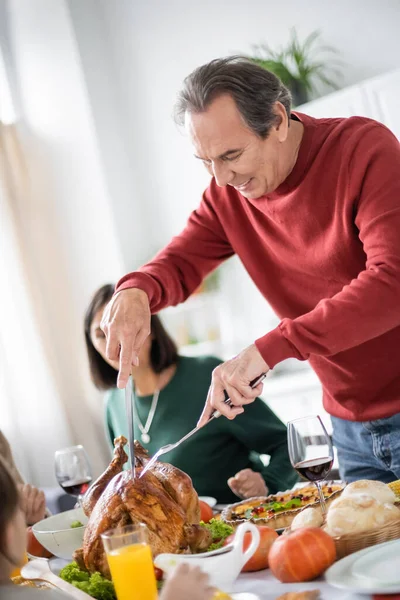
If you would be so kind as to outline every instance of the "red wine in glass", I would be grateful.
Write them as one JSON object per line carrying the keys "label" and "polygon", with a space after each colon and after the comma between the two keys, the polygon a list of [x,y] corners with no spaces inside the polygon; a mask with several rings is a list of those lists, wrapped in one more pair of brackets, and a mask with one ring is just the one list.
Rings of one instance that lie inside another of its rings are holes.
{"label": "red wine in glass", "polygon": [[79,481],[73,479],[60,482],[61,487],[69,494],[76,497],[84,495],[89,487],[92,480],[91,476]]}
{"label": "red wine in glass", "polygon": [[289,456],[293,467],[299,473],[301,477],[315,484],[318,490],[322,514],[325,516],[326,512],[326,507],[325,500],[320,483],[328,474],[332,467],[334,457],[332,443],[330,437],[325,428],[319,416],[313,416],[293,420],[288,423],[288,444]]}
{"label": "red wine in glass", "polygon": [[92,480],[92,475],[88,457],[83,446],[80,445],[66,448],[56,451],[55,456],[55,473],[58,482],[65,492],[73,496],[77,497],[79,505],[81,505],[82,498],[89,487]]}
{"label": "red wine in glass", "polygon": [[325,479],[328,474],[331,470],[333,462],[333,458],[327,457],[321,458],[313,459],[302,461],[294,465],[295,470],[298,472],[301,477],[311,482],[319,481]]}

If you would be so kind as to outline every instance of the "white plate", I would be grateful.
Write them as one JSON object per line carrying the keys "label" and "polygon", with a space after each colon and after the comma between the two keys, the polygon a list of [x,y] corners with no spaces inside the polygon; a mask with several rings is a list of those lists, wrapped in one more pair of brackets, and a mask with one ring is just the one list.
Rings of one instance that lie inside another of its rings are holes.
{"label": "white plate", "polygon": [[[394,557],[400,553],[400,540],[395,540],[364,549],[340,560],[329,568],[325,574],[325,578],[328,584],[338,588],[349,590],[356,593],[365,594],[392,594],[400,592],[400,579],[395,583],[386,583],[380,579],[379,580],[366,576],[359,576],[360,573],[364,574],[364,565],[371,564],[360,562],[366,560],[369,555],[374,556],[375,573],[379,570],[378,564],[382,568],[389,555]],[[400,572],[400,566],[397,571]]]}
{"label": "white plate", "polygon": [[353,564],[351,571],[353,576],[362,580],[368,580],[377,585],[395,585],[400,586],[400,541],[396,540],[397,544],[389,545],[383,544],[383,547],[380,545],[370,548],[370,552],[366,553],[364,556],[360,556]]}
{"label": "white plate", "polygon": [[212,509],[217,503],[217,499],[213,497],[205,496],[199,496],[199,500],[206,502]]}
{"label": "white plate", "polygon": [[259,596],[256,595],[252,593],[248,593],[244,592],[246,593],[235,593],[231,594],[231,596],[232,600],[260,600]]}

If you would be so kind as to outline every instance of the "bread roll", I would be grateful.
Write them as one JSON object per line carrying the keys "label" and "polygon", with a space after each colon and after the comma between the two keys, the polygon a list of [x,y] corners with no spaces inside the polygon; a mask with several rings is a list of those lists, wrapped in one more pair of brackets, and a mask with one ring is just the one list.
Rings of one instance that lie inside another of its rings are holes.
{"label": "bread roll", "polygon": [[393,521],[400,519],[400,510],[392,504],[388,503],[384,504],[379,502],[370,495],[358,493],[347,497],[341,497],[333,502],[327,513],[327,520],[325,529],[331,536],[339,536],[352,533],[358,533],[365,532]]}
{"label": "bread roll", "polygon": [[323,523],[323,519],[322,514],[320,508],[314,508],[308,507],[303,510],[295,516],[291,524],[290,529],[294,530],[306,527],[321,527]]}
{"label": "bread roll", "polygon": [[341,495],[342,499],[344,497],[352,496],[360,493],[367,494],[383,504],[388,503],[393,505],[396,500],[396,496],[392,490],[385,484],[379,481],[371,480],[358,480],[347,485]]}

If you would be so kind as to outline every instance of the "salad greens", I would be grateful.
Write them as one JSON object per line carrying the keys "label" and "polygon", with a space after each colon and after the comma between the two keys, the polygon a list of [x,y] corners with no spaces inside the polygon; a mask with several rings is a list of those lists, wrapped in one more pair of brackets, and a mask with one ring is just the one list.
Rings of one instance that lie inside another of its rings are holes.
{"label": "salad greens", "polygon": [[201,522],[199,524],[209,530],[212,536],[212,542],[207,551],[215,550],[222,547],[224,542],[226,538],[234,532],[234,528],[220,520],[213,518],[207,523]]}
{"label": "salad greens", "polygon": [[261,518],[265,518],[264,514],[259,515],[256,513],[264,513],[270,511],[276,512],[280,512],[294,508],[302,507],[302,502],[300,498],[294,498],[285,503],[277,502],[273,502],[266,504],[262,504],[259,506],[247,509],[244,514],[245,518],[248,519],[252,518],[254,519]]}
{"label": "salad greens", "polygon": [[105,578],[98,572],[91,574],[85,571],[81,570],[76,562],[71,562],[62,569],[59,574],[60,578],[64,580],[90,595],[97,600],[116,600],[116,596],[113,583],[109,580]]}

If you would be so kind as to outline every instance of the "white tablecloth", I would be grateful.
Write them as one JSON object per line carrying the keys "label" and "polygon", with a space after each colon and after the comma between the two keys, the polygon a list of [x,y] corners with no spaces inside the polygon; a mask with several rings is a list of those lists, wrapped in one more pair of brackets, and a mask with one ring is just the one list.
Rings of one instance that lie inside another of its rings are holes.
{"label": "white tablecloth", "polygon": [[260,600],[275,600],[281,595],[290,591],[294,592],[297,591],[319,589],[321,593],[321,600],[371,600],[372,596],[368,595],[353,594],[329,585],[322,579],[318,579],[310,582],[302,583],[284,584],[279,582],[272,574],[269,569],[257,572],[241,574],[237,580],[234,587],[234,592],[251,592],[259,596]]}

